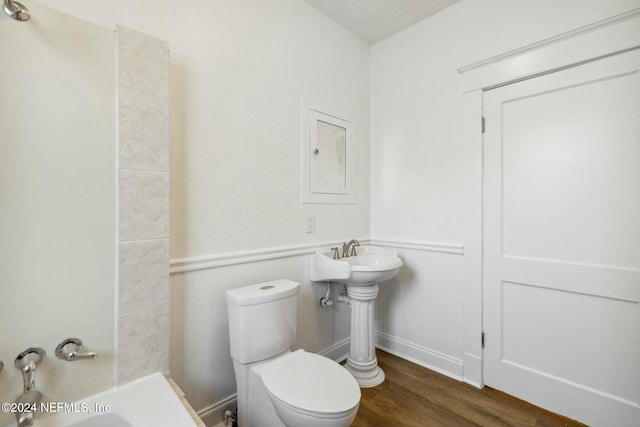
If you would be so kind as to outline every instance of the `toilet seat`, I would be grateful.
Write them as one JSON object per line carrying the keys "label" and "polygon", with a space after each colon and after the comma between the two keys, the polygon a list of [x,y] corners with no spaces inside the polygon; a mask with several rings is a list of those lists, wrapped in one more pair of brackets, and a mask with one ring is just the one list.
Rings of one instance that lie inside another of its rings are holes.
{"label": "toilet seat", "polygon": [[261,374],[263,383],[270,395],[281,402],[292,410],[322,418],[337,418],[349,413],[359,405],[361,393],[357,382],[347,370],[335,362],[325,357],[312,353],[308,353],[303,350],[298,350],[288,355],[280,358],[264,367]]}

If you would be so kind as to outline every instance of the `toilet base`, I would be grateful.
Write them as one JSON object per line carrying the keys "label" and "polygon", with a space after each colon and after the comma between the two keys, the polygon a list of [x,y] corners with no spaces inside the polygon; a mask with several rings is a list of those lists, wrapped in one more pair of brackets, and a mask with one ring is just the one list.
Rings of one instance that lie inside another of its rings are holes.
{"label": "toilet base", "polygon": [[385,377],[384,371],[376,364],[372,367],[364,370],[357,367],[347,359],[347,362],[344,366],[353,376],[356,380],[361,388],[369,388],[374,387],[380,384],[384,381]]}

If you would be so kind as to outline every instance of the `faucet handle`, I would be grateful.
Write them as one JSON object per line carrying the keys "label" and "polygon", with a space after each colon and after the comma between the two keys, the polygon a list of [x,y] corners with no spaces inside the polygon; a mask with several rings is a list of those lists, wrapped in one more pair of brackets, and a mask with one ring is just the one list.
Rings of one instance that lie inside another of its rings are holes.
{"label": "faucet handle", "polygon": [[44,349],[40,347],[30,347],[18,355],[15,360],[14,366],[22,372],[24,384],[24,392],[26,393],[35,390],[35,374],[37,366],[45,359],[46,353]]}
{"label": "faucet handle", "polygon": [[332,246],[331,251],[333,251],[333,259],[340,259],[340,256],[338,247],[333,247]]}
{"label": "faucet handle", "polygon": [[356,247],[361,245],[360,244],[357,240],[354,239],[353,242],[353,246],[352,244],[350,256],[357,256],[357,254]]}
{"label": "faucet handle", "polygon": [[60,343],[56,348],[55,355],[60,359],[68,361],[74,361],[86,359],[93,359],[97,357],[99,353],[95,352],[80,353],[79,351],[84,343],[78,338],[67,338]]}

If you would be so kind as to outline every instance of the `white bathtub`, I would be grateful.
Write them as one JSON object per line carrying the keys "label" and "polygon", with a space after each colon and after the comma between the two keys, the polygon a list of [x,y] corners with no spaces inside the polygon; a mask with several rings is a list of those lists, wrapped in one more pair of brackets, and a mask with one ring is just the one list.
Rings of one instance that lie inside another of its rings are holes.
{"label": "white bathtub", "polygon": [[90,397],[66,407],[61,407],[59,413],[46,415],[36,420],[34,427],[198,427],[191,417],[175,392],[162,374],[156,373],[120,387]]}

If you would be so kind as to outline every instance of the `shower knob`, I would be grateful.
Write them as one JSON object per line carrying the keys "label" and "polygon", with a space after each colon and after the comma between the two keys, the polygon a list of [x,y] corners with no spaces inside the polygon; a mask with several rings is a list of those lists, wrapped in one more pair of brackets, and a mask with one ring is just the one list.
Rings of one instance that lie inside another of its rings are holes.
{"label": "shower knob", "polygon": [[24,392],[26,393],[35,390],[35,377],[36,369],[45,358],[46,357],[46,353],[44,349],[40,347],[30,347],[18,355],[15,360],[14,366],[22,372],[24,384]]}
{"label": "shower knob", "polygon": [[91,352],[81,353],[80,350],[83,346],[83,342],[78,338],[67,338],[58,345],[55,352],[57,358],[68,361],[73,361],[89,359],[93,359],[98,356],[98,352]]}

